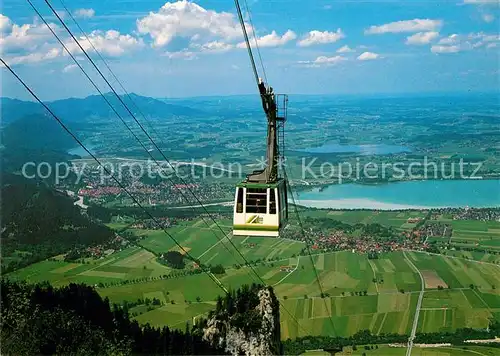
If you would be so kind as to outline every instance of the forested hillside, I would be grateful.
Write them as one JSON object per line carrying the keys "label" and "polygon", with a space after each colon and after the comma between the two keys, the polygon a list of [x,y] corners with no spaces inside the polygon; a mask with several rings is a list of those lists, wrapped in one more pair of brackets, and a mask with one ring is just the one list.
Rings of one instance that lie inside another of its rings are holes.
{"label": "forested hillside", "polygon": [[75,205],[72,199],[64,193],[55,190],[43,184],[14,175],[4,174],[1,191],[2,231],[1,235],[2,253],[2,272],[5,273],[41,260],[66,252],[71,249],[80,246],[88,246],[105,242],[114,237],[113,231],[108,228],[89,219],[86,215],[82,214],[81,209]]}
{"label": "forested hillside", "polygon": [[213,347],[203,340],[201,334],[187,328],[185,332],[166,328],[153,328],[148,325],[141,326],[135,321],[130,320],[127,312],[116,306],[111,307],[107,299],[103,300],[92,287],[74,284],[56,289],[47,284],[39,285],[30,285],[1,281],[1,333],[2,353],[15,355],[62,354],[84,355],[107,354],[119,354],[123,355],[134,354],[223,354],[222,350]]}
{"label": "forested hillside", "polygon": [[[226,297],[218,299],[216,310],[210,314],[210,319],[202,321],[191,327],[186,326],[185,331],[172,330],[167,327],[155,328],[148,325],[141,325],[129,318],[128,311],[115,305],[111,307],[108,299],[102,299],[94,288],[80,284],[73,284],[60,288],[54,288],[48,284],[32,285],[1,280],[1,333],[2,353],[16,355],[53,354],[71,354],[80,355],[103,354],[119,354],[123,355],[136,354],[173,354],[177,355],[196,354],[206,355],[215,354],[258,354],[279,354],[281,350],[279,326],[279,310],[273,290],[256,285],[232,292]],[[214,328],[215,319],[219,327]],[[268,324],[272,319],[274,326]]]}

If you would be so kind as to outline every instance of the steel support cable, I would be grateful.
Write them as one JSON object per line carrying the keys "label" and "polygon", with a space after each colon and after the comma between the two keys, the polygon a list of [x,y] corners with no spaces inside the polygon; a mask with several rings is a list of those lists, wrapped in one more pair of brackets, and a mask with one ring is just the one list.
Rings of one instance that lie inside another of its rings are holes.
{"label": "steel support cable", "polygon": [[[92,59],[78,41],[57,12],[51,5],[49,1],[45,0],[45,1],[51,10],[85,55],[86,57],[92,64],[113,92],[117,98],[128,112],[160,153],[167,163],[172,167],[170,162],[163,153],[154,141],[127,106],[116,92],[115,90],[99,69]],[[239,249],[235,245],[228,237],[230,243],[250,268],[251,270],[266,287],[267,285],[261,277],[249,263]],[[215,220],[208,212],[203,204],[190,188],[189,190],[191,193],[221,231],[226,238],[228,236]],[[296,318],[290,313],[278,299],[279,303],[283,308],[292,318],[300,328],[300,325]],[[27,0],[49,28],[51,28],[33,5],[30,0]],[[258,76],[252,56],[252,61],[255,75],[258,83]],[[245,30],[246,41],[248,45],[248,37]],[[219,240],[222,245],[227,248],[221,240]],[[159,165],[155,159],[151,156],[154,161]],[[240,8],[239,13],[241,18],[241,10]],[[150,152],[146,149],[145,149],[148,153]],[[181,177],[178,177],[183,181]],[[56,35],[53,31],[55,37]],[[62,43],[62,41],[58,40]]]}
{"label": "steel support cable", "polygon": [[[70,56],[94,87],[105,100],[112,110],[117,116],[127,129],[134,137],[140,145],[146,152],[161,170],[162,168],[159,163],[153,156],[121,116],[116,110],[106,97],[100,90],[73,55],[64,43],[49,25],[41,14],[32,3],[30,0],[27,0],[38,15]],[[244,261],[248,264],[248,262],[241,253],[232,242],[224,231],[217,223],[213,217],[209,214],[212,221],[217,225],[219,229],[228,240],[231,244],[242,257]],[[235,260],[237,262],[238,262],[234,255],[230,250],[228,246],[223,243],[215,233],[216,238]],[[180,195],[185,198],[188,203],[190,203],[189,199],[179,190]],[[206,210],[199,199],[197,200],[208,214],[208,210]],[[202,220],[210,227],[210,223],[209,225],[202,216]],[[164,156],[167,161],[171,167],[173,167],[169,161]],[[172,179],[167,178],[171,183]],[[190,190],[193,195],[195,194]]]}
{"label": "steel support cable", "polygon": [[[95,160],[98,165],[102,167],[105,171],[133,201],[140,209],[144,211],[155,224],[158,227],[183,251],[185,255],[194,261],[194,258],[189,253],[167,230],[163,228],[160,222],[144,208],[131,192],[129,192],[116,176],[109,171],[100,161],[76,136],[61,120],[33,91],[3,59],[0,56],[0,60],[3,64],[14,76],[33,97],[37,102],[41,104],[58,123],[85,151],[90,156]],[[203,272],[207,274],[217,286],[223,290],[225,294],[230,293],[215,276],[200,266]]]}
{"label": "steel support cable", "polygon": [[93,43],[90,39],[87,34],[82,28],[66,5],[64,0],[59,0],[65,11],[69,15],[73,22],[78,28],[87,41],[104,64],[114,79],[119,85],[129,100],[135,107],[144,119],[148,126],[153,132],[156,136],[157,140],[159,140],[162,145],[164,144],[160,136],[153,127],[148,120],[146,120],[145,116],[140,108],[136,103],[115,74],[107,62],[101,54],[96,48]]}
{"label": "steel support cable", "polygon": [[257,85],[259,84],[259,79],[258,72],[256,67],[255,62],[251,48],[250,43],[246,29],[239,2],[238,0],[234,0],[237,11],[238,16],[243,33],[251,63],[253,71]]}
{"label": "steel support cable", "polygon": [[[259,85],[259,78],[255,63],[255,62],[249,40],[244,21],[242,14],[240,5],[238,0],[234,0],[236,7],[238,16],[244,37],[251,64],[257,85]],[[294,318],[298,326],[304,330],[300,325],[294,316],[287,310],[283,307],[287,312],[290,315]],[[255,31],[254,36],[256,43],[258,49],[257,40],[255,36]],[[262,59],[261,60],[262,67],[263,66]],[[284,180],[287,180],[286,175]],[[253,25],[251,25],[251,26],[253,30]],[[320,287],[321,291],[323,289]],[[315,267],[314,265],[313,263],[313,267]],[[250,13],[249,18],[250,20]],[[260,50],[259,55],[260,57]],[[326,300],[325,305],[326,307]],[[248,12],[248,6],[247,10]],[[319,284],[319,278],[318,281]],[[333,327],[333,321],[332,324]],[[317,276],[317,271],[316,274]]]}
{"label": "steel support cable", "polygon": [[255,27],[254,27],[251,15],[250,9],[248,5],[247,0],[244,0],[246,11],[248,15],[250,25],[252,29],[253,36],[259,59],[260,63],[262,69],[265,82],[268,83],[268,81],[266,73],[261,54],[260,49],[258,44],[258,40],[256,34]]}
{"label": "steel support cable", "polygon": [[[173,165],[171,163],[154,141],[121,98],[117,93],[113,87],[102,73],[95,63],[69,29],[55,9],[51,5],[49,1],[45,0],[45,1],[53,13],[58,19],[63,26],[70,35],[74,41],[92,64],[120,102],[128,112],[141,129],[171,168],[173,169]],[[248,266],[249,264],[245,257],[228,237],[228,236],[209,212],[201,201],[187,184],[187,189],[194,197],[198,203],[213,222],[241,257]],[[146,151],[157,165],[161,168],[161,167],[157,161],[145,147]],[[251,266],[250,266],[255,275],[265,284],[264,282]],[[183,193],[180,190],[179,192],[189,203],[190,202]],[[178,177],[185,185],[186,181],[181,177]],[[220,241],[223,245],[227,248],[222,241]],[[51,27],[44,21],[49,28]],[[39,13],[39,17],[43,18]],[[31,4],[30,0],[27,1]],[[208,223],[207,226],[211,227]],[[32,7],[36,10],[32,4]],[[61,40],[61,44],[63,44]]]}
{"label": "steel support cable", "polygon": [[[324,300],[325,307],[328,312],[328,307],[326,301],[326,296],[320,281],[318,272],[315,265],[314,260],[311,254],[310,243],[313,242],[312,239],[308,238],[302,223],[298,209],[296,204],[295,199],[292,188],[291,189],[291,184],[286,184],[289,186],[290,194],[292,198],[292,201],[298,222],[301,232],[306,244],[306,248],[310,259],[311,264],[315,273],[315,277],[321,294],[321,298]],[[330,317],[329,319],[333,330],[335,333],[335,328],[332,317],[333,317],[333,310],[331,310]],[[287,173],[285,168],[283,168],[284,175],[285,177],[285,181],[289,182]]]}
{"label": "steel support cable", "polygon": [[[235,246],[233,242],[228,238],[228,240],[245,262],[250,268],[251,270],[263,284],[267,286],[265,282],[250,264],[246,259],[239,249]],[[71,32],[60,18],[56,11],[51,7],[54,13],[64,25],[67,30],[71,35],[75,41],[76,42],[78,43],[81,49],[86,55],[86,56],[94,65],[101,75],[102,77],[102,74],[85,51],[80,45]],[[77,64],[81,70],[85,73],[83,69],[79,64],[74,57],[67,49],[64,44],[52,30],[53,35],[56,37],[66,50],[71,56]],[[30,0],[27,0],[40,17],[49,28],[51,29],[50,27],[43,17],[33,5]],[[281,302],[279,302],[280,304],[287,313],[292,317],[299,327],[301,327],[299,323],[293,315],[285,308]],[[209,215],[224,235],[226,237],[228,236],[227,235],[224,231],[213,218],[211,215]],[[234,258],[233,254],[229,250],[227,246],[219,239],[219,241],[228,251],[233,257]],[[141,144],[146,151],[147,153],[148,151],[142,143],[138,139],[133,132],[133,131],[130,130],[131,132]],[[208,214],[208,212],[199,199],[197,199],[200,204],[205,210]],[[122,100],[122,104],[128,109],[129,113],[133,116],[133,115],[128,108]],[[144,130],[142,126],[136,119],[136,122],[140,125],[143,130],[144,132]],[[109,86],[112,88],[108,81],[104,78]],[[154,161],[159,165],[154,158],[154,157],[151,156]],[[92,80],[88,76],[87,74],[87,78],[92,82]],[[168,162],[168,158],[164,157],[167,162]],[[112,89],[117,96],[119,97],[116,92]],[[148,216],[152,216],[152,215],[148,213],[147,212]],[[157,148],[160,152],[163,156],[163,153]],[[172,236],[169,233],[168,236]],[[194,195],[192,191],[190,192]],[[149,135],[150,140],[152,140],[150,137]],[[235,258],[236,262],[238,261]],[[123,120],[124,124],[126,124]],[[109,174],[109,172],[105,173]],[[102,92],[101,95],[103,95]],[[108,102],[110,105],[109,101]]]}

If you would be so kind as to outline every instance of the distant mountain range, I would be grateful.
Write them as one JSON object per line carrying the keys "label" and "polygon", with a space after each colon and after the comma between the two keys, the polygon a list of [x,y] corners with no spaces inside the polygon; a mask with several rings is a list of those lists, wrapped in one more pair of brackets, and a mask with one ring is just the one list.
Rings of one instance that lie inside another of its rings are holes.
{"label": "distant mountain range", "polygon": [[[6,98],[0,98],[1,118],[0,123],[1,129],[1,141],[3,146],[0,150],[2,169],[6,171],[18,171],[24,162],[46,162],[53,164],[66,161],[73,157],[66,152],[77,144],[50,115],[43,106],[35,102]],[[51,110],[74,132],[78,132],[80,139],[84,140],[87,132],[97,125],[110,121],[108,119],[118,120],[115,113],[101,96],[94,95],[82,99],[76,98],[64,99],[46,103]],[[184,105],[174,104],[155,99],[134,94],[120,97],[141,123],[145,122],[142,115],[149,119],[162,120],[168,120],[173,117],[203,117],[207,114],[200,110]],[[122,118],[128,122],[132,120],[130,115],[120,102],[115,95],[109,93],[104,95]]]}
{"label": "distant mountain range", "polygon": [[[80,122],[90,120],[97,118],[107,118],[116,115],[103,98],[99,95],[94,95],[83,98],[72,98],[59,100],[45,103],[64,121],[75,121]],[[142,114],[147,117],[158,118],[167,118],[170,116],[188,116],[203,115],[204,111],[188,106],[168,103],[162,100],[141,96],[133,93],[128,96],[119,96],[122,100],[139,119],[142,118]],[[4,127],[19,119],[38,114],[47,114],[46,110],[39,104],[34,102],[7,98],[0,98],[1,118],[1,125]],[[114,94],[109,93],[104,95],[122,117],[128,119],[130,115],[119,101]]]}

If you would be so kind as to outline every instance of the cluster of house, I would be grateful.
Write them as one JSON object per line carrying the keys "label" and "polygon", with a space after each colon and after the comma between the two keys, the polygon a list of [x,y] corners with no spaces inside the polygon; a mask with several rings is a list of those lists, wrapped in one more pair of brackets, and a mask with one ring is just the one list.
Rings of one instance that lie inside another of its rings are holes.
{"label": "cluster of house", "polygon": [[314,250],[350,250],[353,252],[363,253],[396,251],[406,249],[421,249],[425,247],[420,236],[420,233],[414,234],[414,232],[408,231],[402,232],[400,237],[396,239],[392,238],[385,240],[373,237],[372,236],[352,237],[341,231],[334,231],[327,235],[321,235],[315,239],[315,244],[310,247]]}
{"label": "cluster of house", "polygon": [[108,186],[97,187],[95,188],[91,186],[87,186],[87,187],[78,191],[78,195],[86,197],[100,198],[100,197],[108,195],[117,195],[121,192],[121,188],[118,187]]}
{"label": "cluster of house", "polygon": [[437,219],[443,215],[447,215],[451,216],[453,220],[469,220],[492,221],[500,221],[500,208],[474,208],[467,207],[463,208],[449,208],[433,209],[431,219]]}
{"label": "cluster of house", "polygon": [[86,248],[86,252],[92,257],[97,258],[105,257],[113,254],[116,250],[120,250],[128,245],[129,241],[123,238],[116,233],[114,239],[106,245],[99,245]]}
{"label": "cluster of house", "polygon": [[154,230],[159,229],[168,228],[174,225],[179,221],[177,220],[185,220],[183,219],[172,218],[166,217],[162,217],[160,218],[156,218],[155,220],[149,219],[142,220],[134,223],[130,227],[134,229],[141,229]]}

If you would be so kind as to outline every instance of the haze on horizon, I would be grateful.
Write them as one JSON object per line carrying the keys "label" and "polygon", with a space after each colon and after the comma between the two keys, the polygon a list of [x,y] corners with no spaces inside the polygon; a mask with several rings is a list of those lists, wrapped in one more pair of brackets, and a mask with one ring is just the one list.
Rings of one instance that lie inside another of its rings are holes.
{"label": "haze on horizon", "polygon": [[[289,1],[248,1],[268,80],[277,92],[304,94],[382,94],[470,92],[499,92],[499,2],[486,0],[365,2],[324,0],[311,2]],[[233,3],[210,0],[166,2],[149,1],[126,3],[116,1],[102,2],[76,0],[67,6],[129,92],[157,98],[174,98],[255,94],[256,90]],[[97,93],[26,2],[6,0],[0,15],[0,54],[46,100],[93,95]],[[108,91],[44,2],[35,2],[37,7],[67,44],[83,66],[103,90]],[[2,69],[2,96],[30,99],[25,91],[6,70]],[[56,8],[75,35],[80,36],[79,30],[55,1]],[[109,75],[103,64],[97,60],[105,75]],[[91,48],[85,39],[81,39],[82,46]],[[91,57],[98,57],[90,50]]]}

